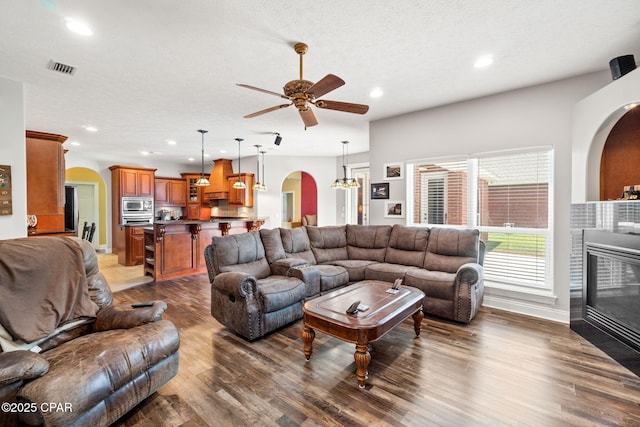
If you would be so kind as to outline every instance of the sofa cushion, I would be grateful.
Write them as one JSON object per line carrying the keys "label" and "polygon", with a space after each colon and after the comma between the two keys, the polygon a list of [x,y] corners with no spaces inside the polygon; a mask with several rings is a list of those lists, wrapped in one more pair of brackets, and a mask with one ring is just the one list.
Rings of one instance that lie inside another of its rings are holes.
{"label": "sofa cushion", "polygon": [[365,271],[366,267],[373,264],[377,263],[375,261],[363,260],[354,259],[356,260],[349,259],[351,260],[337,260],[332,262],[332,264],[345,268],[348,273],[349,282],[353,282],[360,281],[365,279]]}
{"label": "sofa cushion", "polygon": [[283,259],[286,257],[284,248],[282,242],[279,229],[275,228],[276,229],[262,229],[259,231],[260,235],[265,251],[265,255],[269,264],[271,264],[278,260]]}
{"label": "sofa cushion", "polygon": [[348,258],[351,260],[367,260],[379,262],[384,262],[385,255],[391,233],[392,227],[388,225],[352,225],[350,224],[346,226],[347,246]]}
{"label": "sofa cushion", "polygon": [[348,259],[346,235],[346,226],[329,226],[319,227],[307,226],[306,228],[309,238],[314,256],[318,264],[330,262],[337,260],[344,260]]}
{"label": "sofa cushion", "polygon": [[261,241],[259,232],[254,232],[224,236],[214,236],[212,240],[213,258],[213,265],[216,275],[225,272],[242,272],[250,274],[254,276],[258,279],[264,278],[270,275],[270,268],[265,256],[264,248]]}
{"label": "sofa cushion", "polygon": [[383,263],[374,263],[365,267],[365,280],[378,280],[390,282],[394,282],[397,278],[402,278],[407,272],[420,269],[418,267],[399,264]]}
{"label": "sofa cushion", "polygon": [[455,287],[456,274],[439,271],[431,271],[423,269],[407,270],[404,285],[416,287],[424,292],[426,298],[433,298],[454,301],[456,296]]}
{"label": "sofa cushion", "polygon": [[257,281],[258,294],[265,312],[267,313],[276,311],[289,306],[298,302],[303,301],[306,295],[306,288],[304,283],[297,278],[281,276],[270,276]]}
{"label": "sofa cushion", "polygon": [[451,273],[455,273],[459,267],[466,263],[477,263],[479,259],[479,231],[472,229],[432,228],[430,234],[424,264],[425,269],[433,271],[441,271]]}
{"label": "sofa cushion", "polygon": [[320,292],[323,293],[330,291],[338,287],[345,285],[349,282],[349,274],[345,268],[337,265],[322,264],[314,266],[320,273]]}
{"label": "sofa cushion", "polygon": [[316,260],[311,249],[309,238],[305,227],[296,227],[298,228],[289,229],[281,228],[279,229],[283,247],[287,258],[298,258],[303,259],[310,264],[316,264]]}
{"label": "sofa cushion", "polygon": [[389,245],[386,251],[385,258],[385,263],[400,264],[410,266],[422,267],[424,263],[424,259],[429,238],[429,229],[421,227],[409,227],[396,224],[392,228],[389,240]]}

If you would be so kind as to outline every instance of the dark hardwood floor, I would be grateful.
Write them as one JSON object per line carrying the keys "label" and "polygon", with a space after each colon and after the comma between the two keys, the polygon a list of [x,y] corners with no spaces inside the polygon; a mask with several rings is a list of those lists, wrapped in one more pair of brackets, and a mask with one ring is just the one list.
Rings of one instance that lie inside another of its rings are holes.
{"label": "dark hardwood floor", "polygon": [[205,274],[131,288],[114,294],[117,304],[163,298],[170,306],[163,318],[173,321],[181,332],[180,367],[178,375],[116,424],[120,426],[487,426],[640,426],[640,379],[564,325],[502,311],[483,308],[470,325],[462,325],[428,316],[423,320],[421,337],[415,338],[411,318],[373,345],[367,389],[359,390],[355,377],[354,346],[317,332],[312,359],[306,362],[302,350],[301,321],[254,342],[247,342],[219,324],[209,313],[210,289]]}

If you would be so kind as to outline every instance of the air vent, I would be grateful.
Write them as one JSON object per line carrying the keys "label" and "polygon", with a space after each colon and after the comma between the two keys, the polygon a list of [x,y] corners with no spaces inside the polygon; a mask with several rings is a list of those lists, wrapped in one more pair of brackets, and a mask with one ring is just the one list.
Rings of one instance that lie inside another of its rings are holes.
{"label": "air vent", "polygon": [[65,64],[50,60],[50,61],[47,68],[54,71],[69,75],[73,75],[75,72],[76,68],[70,65]]}

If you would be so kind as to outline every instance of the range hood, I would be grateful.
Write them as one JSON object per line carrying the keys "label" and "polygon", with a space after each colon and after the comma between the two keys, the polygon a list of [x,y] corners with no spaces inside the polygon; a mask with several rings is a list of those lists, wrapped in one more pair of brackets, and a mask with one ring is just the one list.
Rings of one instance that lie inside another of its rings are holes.
{"label": "range hood", "polygon": [[204,188],[203,192],[205,200],[211,200],[228,199],[229,189],[228,176],[233,174],[232,161],[233,160],[220,158],[213,161],[213,167],[209,177],[210,185]]}

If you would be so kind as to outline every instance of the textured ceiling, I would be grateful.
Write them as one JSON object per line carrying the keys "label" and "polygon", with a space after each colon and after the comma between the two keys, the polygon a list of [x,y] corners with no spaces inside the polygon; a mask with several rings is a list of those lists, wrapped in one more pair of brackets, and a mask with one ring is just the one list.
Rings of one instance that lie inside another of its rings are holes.
{"label": "textured ceiling", "polygon": [[[1,0],[0,76],[25,83],[26,128],[69,136],[65,148],[105,158],[136,159],[144,149],[163,159],[184,163],[188,157],[200,158],[200,128],[209,129],[205,139],[206,153],[215,159],[223,148],[235,157],[235,137],[244,137],[243,155],[254,155],[253,144],[262,144],[274,155],[340,155],[342,140],[350,140],[350,153],[368,150],[368,122],[381,118],[596,71],[608,70],[609,59],[630,53],[640,57],[640,5],[637,0],[542,0],[532,1],[482,0],[380,1],[178,0]],[[330,72],[346,80],[346,84],[322,98],[371,105],[366,116],[315,109],[319,125],[305,130],[294,106],[251,119],[241,116],[284,102],[281,98],[235,86],[239,82],[278,92],[287,81],[298,78],[298,57],[292,46],[299,41],[309,44],[309,51],[304,57],[304,78],[315,82]],[[69,32],[63,23],[67,15],[85,20],[95,33],[86,38]],[[73,77],[46,69],[50,59],[78,67]],[[496,60],[490,68],[474,69],[473,62],[482,54],[492,54]],[[375,100],[367,94],[377,85],[385,94]],[[274,147],[272,131],[283,135],[281,147]],[[82,127],[93,124],[100,131],[88,134]],[[177,142],[175,146],[167,145],[168,138]]]}

